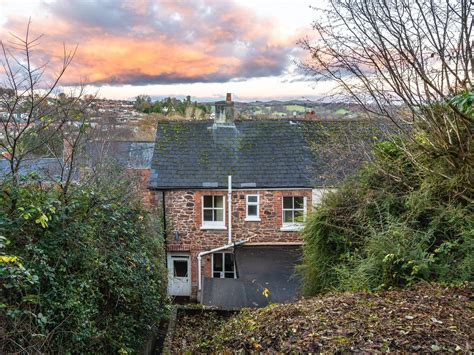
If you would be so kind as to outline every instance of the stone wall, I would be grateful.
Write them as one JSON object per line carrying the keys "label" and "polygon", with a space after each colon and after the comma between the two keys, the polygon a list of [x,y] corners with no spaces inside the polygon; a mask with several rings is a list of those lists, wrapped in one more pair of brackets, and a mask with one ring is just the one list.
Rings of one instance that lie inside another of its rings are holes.
{"label": "stone wall", "polygon": [[[301,240],[297,231],[282,231],[282,204],[283,196],[305,196],[308,210],[312,204],[312,189],[294,189],[292,190],[237,190],[232,192],[232,241],[249,240],[247,244],[255,243],[274,244],[299,244]],[[227,190],[171,190],[165,192],[165,206],[167,237],[167,251],[185,251],[191,253],[191,260],[193,297],[196,297],[197,285],[197,253],[207,251],[227,244],[228,236],[228,230],[201,229],[202,225],[201,197],[205,195],[220,195],[225,196],[225,217],[226,227],[228,226],[227,197]],[[260,221],[245,221],[246,215],[246,198],[248,194],[259,194],[259,209]],[[211,277],[211,255],[202,258],[202,268],[203,276]],[[152,191],[154,204],[161,208],[162,191]]]}

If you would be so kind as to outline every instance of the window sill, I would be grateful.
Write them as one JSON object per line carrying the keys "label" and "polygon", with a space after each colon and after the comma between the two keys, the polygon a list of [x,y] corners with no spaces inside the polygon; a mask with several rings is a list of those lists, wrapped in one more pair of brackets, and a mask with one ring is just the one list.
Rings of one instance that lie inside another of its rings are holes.
{"label": "window sill", "polygon": [[288,225],[280,228],[280,231],[301,231],[304,227],[304,225]]}
{"label": "window sill", "polygon": [[245,218],[244,221],[249,222],[259,222],[262,220],[259,218]]}
{"label": "window sill", "polygon": [[227,227],[224,225],[221,226],[217,225],[203,225],[199,228],[202,230],[227,230]]}

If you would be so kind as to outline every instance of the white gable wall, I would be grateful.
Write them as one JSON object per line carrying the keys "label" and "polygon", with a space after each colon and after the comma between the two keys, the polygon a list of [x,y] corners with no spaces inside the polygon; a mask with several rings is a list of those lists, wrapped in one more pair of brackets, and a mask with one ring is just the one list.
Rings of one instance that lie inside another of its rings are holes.
{"label": "white gable wall", "polygon": [[321,201],[321,200],[325,193],[337,191],[336,190],[335,188],[315,188],[313,189],[312,190],[312,202],[313,206],[317,206]]}

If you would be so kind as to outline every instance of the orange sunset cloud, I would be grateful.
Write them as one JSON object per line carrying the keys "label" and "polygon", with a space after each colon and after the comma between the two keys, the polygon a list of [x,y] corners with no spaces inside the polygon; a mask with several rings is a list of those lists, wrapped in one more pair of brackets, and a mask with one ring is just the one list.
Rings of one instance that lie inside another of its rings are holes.
{"label": "orange sunset cloud", "polygon": [[[246,8],[229,1],[130,1],[60,1],[41,4],[41,15],[32,17],[32,31],[36,34],[45,33],[37,50],[41,59],[49,61],[52,65],[59,64],[63,53],[62,42],[72,48],[78,45],[75,58],[63,81],[67,85],[82,83],[97,85],[135,85],[207,82],[224,82],[232,80],[279,75],[285,70],[291,61],[290,55],[295,49],[296,38],[279,34],[272,19],[259,17]],[[27,20],[19,16],[9,17],[0,30],[1,39],[5,41],[10,31],[21,36],[25,31]]]}

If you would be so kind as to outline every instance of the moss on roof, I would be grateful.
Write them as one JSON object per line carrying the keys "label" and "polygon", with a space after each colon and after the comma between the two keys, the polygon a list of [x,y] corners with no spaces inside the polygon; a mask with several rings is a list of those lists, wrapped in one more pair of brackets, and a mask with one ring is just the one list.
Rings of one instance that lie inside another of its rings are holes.
{"label": "moss on roof", "polygon": [[169,188],[202,187],[204,182],[217,182],[219,187],[225,187],[227,183],[227,176],[232,174],[235,187],[243,183],[255,183],[257,187],[301,187],[334,186],[366,160],[370,158],[371,147],[374,141],[381,139],[396,131],[394,125],[386,121],[364,120],[298,121],[291,120],[260,120],[256,121],[235,121],[235,127],[214,126],[213,121],[162,121],[158,123],[156,142],[152,165],[152,177],[149,185],[153,188]]}

